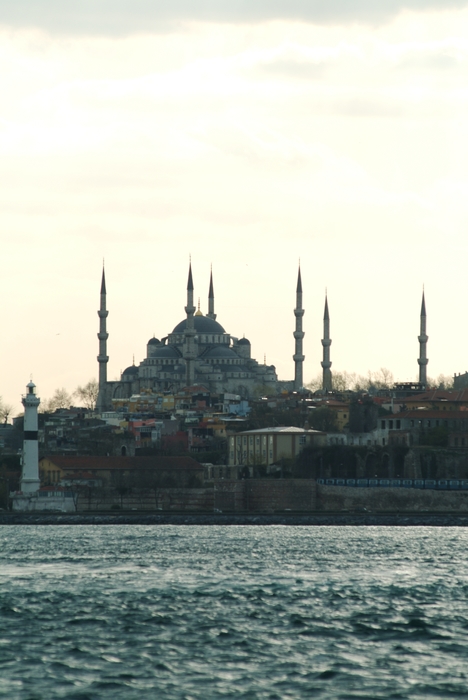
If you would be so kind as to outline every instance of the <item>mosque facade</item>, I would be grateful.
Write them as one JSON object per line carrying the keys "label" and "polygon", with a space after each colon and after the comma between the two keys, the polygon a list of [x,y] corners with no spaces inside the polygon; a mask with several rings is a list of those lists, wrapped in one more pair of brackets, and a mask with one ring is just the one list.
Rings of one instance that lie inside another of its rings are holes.
{"label": "mosque facade", "polygon": [[99,386],[98,409],[102,411],[112,408],[112,399],[123,399],[145,391],[174,393],[190,386],[202,386],[214,393],[232,393],[248,399],[259,392],[277,393],[283,390],[290,390],[300,383],[302,389],[302,363],[304,359],[302,352],[302,310],[300,328],[296,327],[295,381],[279,381],[274,366],[260,363],[251,356],[251,345],[248,339],[231,336],[217,320],[212,272],[210,278],[208,301],[208,313],[204,316],[200,309],[196,310],[193,301],[193,278],[190,264],[188,278],[186,316],[167,336],[160,339],[153,337],[147,343],[145,358],[138,366],[134,364],[126,368],[118,381],[107,381],[107,365],[109,358],[107,352],[107,297],[104,269],[102,275],[100,308],[98,312],[100,320],[99,337]]}

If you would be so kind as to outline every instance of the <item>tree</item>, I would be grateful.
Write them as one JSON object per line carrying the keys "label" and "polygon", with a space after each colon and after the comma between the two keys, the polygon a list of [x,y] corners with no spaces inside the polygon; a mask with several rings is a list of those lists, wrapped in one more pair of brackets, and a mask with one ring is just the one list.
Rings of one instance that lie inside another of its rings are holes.
{"label": "tree", "polygon": [[325,406],[310,411],[308,415],[309,419],[309,425],[314,429],[326,432],[338,432],[337,416],[334,410]]}
{"label": "tree", "polygon": [[40,410],[43,412],[52,412],[58,409],[62,409],[69,408],[72,404],[72,396],[65,388],[57,389],[51,399],[47,399],[42,401],[40,405]]}
{"label": "tree", "polygon": [[13,406],[10,404],[5,404],[0,396],[0,421],[6,424],[8,423],[8,419],[10,416],[13,410]]}
{"label": "tree", "polygon": [[453,377],[449,375],[440,374],[435,378],[427,378],[427,386],[431,387],[435,387],[441,390],[448,390],[453,389]]}
{"label": "tree", "polygon": [[95,409],[98,396],[99,392],[99,387],[98,383],[96,379],[91,379],[83,386],[78,386],[74,393],[74,394],[83,404],[87,408],[93,410]]}

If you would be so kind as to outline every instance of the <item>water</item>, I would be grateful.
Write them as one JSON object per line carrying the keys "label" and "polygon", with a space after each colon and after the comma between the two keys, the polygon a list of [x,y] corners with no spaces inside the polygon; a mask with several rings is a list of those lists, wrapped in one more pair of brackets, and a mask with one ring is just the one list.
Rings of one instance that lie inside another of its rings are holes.
{"label": "water", "polygon": [[406,528],[135,526],[4,526],[0,528],[0,696],[14,700],[56,700],[210,699],[369,698],[468,698],[468,531],[460,528]]}

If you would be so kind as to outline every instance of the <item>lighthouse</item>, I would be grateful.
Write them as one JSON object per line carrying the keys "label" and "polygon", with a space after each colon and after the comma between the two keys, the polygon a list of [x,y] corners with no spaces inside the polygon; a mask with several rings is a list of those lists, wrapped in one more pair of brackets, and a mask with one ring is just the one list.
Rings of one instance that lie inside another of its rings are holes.
{"label": "lighthouse", "polygon": [[27,386],[27,392],[22,398],[22,403],[24,407],[24,435],[22,465],[21,490],[25,494],[32,494],[38,491],[40,486],[39,472],[38,447],[38,407],[40,403],[40,399],[36,396],[36,386],[31,380]]}

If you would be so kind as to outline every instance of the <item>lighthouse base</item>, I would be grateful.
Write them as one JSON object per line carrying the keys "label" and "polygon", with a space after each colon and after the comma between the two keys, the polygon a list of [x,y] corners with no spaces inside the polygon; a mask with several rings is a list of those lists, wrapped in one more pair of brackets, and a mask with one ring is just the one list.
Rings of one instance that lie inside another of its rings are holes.
{"label": "lighthouse base", "polygon": [[21,478],[21,489],[22,493],[30,495],[39,491],[40,485],[40,479],[35,479]]}
{"label": "lighthouse base", "polygon": [[32,512],[37,511],[42,512],[46,511],[59,512],[76,512],[76,500],[72,492],[37,491],[33,493],[10,493],[11,508],[13,511],[26,512]]}

